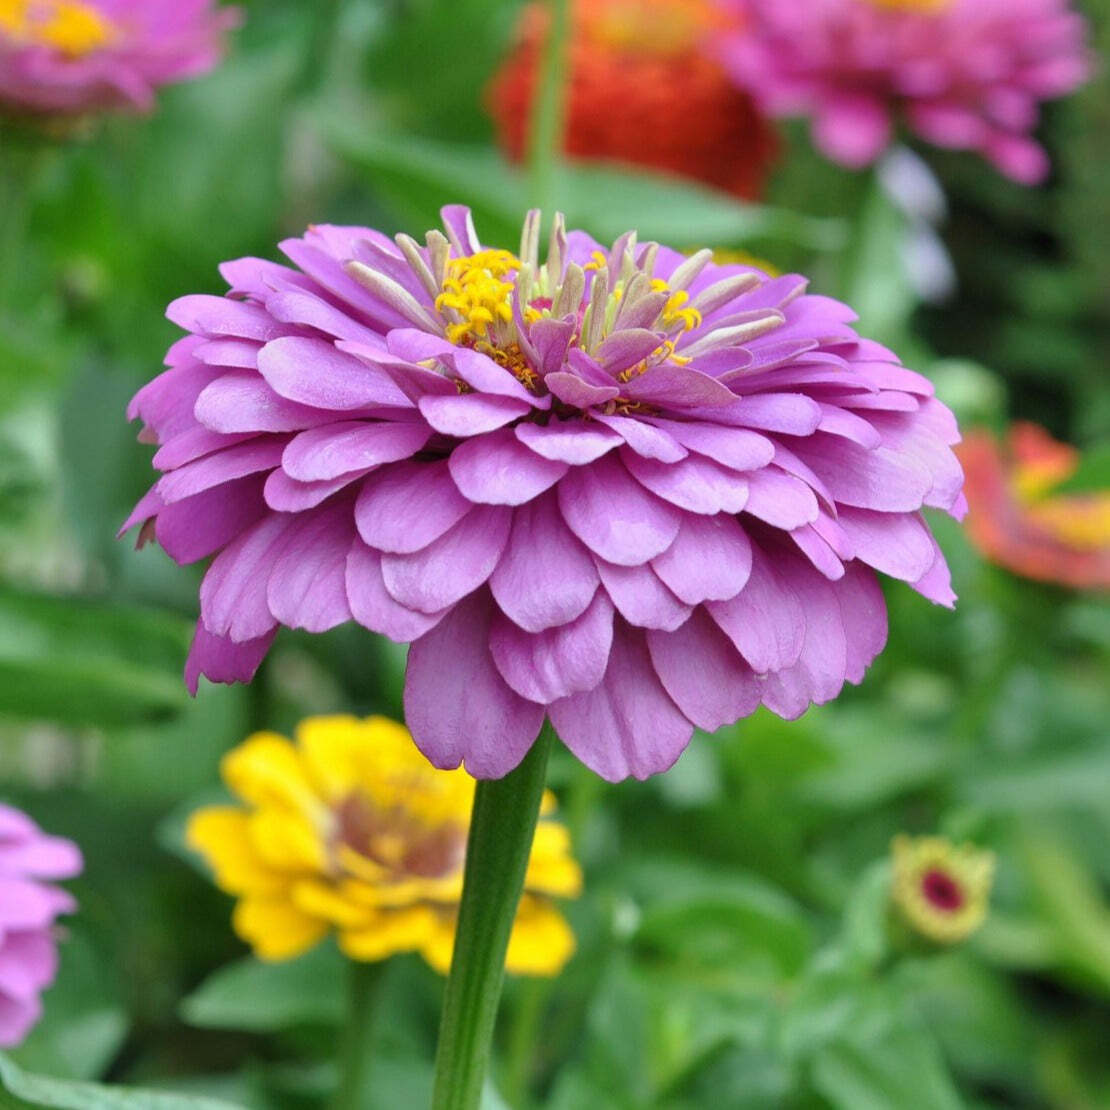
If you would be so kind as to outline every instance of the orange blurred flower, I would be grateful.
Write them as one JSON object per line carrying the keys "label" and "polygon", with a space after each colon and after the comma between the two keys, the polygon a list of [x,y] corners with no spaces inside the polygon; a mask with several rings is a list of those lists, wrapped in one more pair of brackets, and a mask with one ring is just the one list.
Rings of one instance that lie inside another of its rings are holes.
{"label": "orange blurred flower", "polygon": [[971,432],[958,452],[966,473],[965,491],[970,505],[966,528],[973,543],[990,560],[1024,577],[1089,589],[1110,589],[1110,490],[1062,494],[1053,491],[1078,470],[1081,455],[1075,448],[1058,442],[1036,424],[1020,422],[1012,425],[1001,446],[987,431]]}
{"label": "orange blurred flower", "polygon": [[[779,146],[775,133],[702,46],[706,38],[735,28],[735,20],[710,0],[575,0],[572,16],[565,149],[572,156],[631,164],[693,178],[746,199],[758,198]],[[533,3],[524,9],[514,47],[489,86],[487,97],[502,149],[515,160],[525,153],[533,89],[546,35],[547,10]]]}

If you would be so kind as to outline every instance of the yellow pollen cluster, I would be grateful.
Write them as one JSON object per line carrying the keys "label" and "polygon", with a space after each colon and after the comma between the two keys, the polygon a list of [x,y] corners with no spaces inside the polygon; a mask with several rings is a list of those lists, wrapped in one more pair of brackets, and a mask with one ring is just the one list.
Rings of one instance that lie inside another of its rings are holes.
{"label": "yellow pollen cluster", "polygon": [[689,294],[683,289],[672,294],[663,308],[662,318],[664,325],[669,327],[680,322],[684,331],[689,331],[701,325],[702,321],[702,313],[693,307],[684,307],[689,300]]}
{"label": "yellow pollen cluster", "polygon": [[91,5],[74,0],[0,0],[0,35],[14,39],[17,43],[50,47],[72,57],[85,55],[105,45],[115,37],[115,27]]}
{"label": "yellow pollen cluster", "polygon": [[513,317],[511,303],[515,283],[505,278],[519,270],[521,262],[511,252],[504,250],[485,250],[472,255],[449,260],[441,294],[436,298],[435,307],[440,313],[451,312],[462,318],[447,325],[445,335],[450,342],[460,344],[468,340],[486,340],[492,325],[511,322]]}

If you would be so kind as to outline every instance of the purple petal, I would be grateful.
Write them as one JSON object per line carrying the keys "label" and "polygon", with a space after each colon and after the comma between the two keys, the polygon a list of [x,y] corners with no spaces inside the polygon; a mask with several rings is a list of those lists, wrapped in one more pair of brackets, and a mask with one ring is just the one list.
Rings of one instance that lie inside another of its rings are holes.
{"label": "purple petal", "polygon": [[582,762],[608,781],[617,782],[631,775],[643,780],[672,766],[689,742],[693,727],[665,692],[653,668],[642,631],[616,621],[608,668],[602,682],[594,689],[557,701],[549,707],[550,719],[560,738]]}
{"label": "purple petal", "polygon": [[867,510],[844,508],[839,515],[839,522],[858,558],[872,567],[895,578],[912,583],[919,581],[932,568],[936,555],[936,549],[930,532],[918,515],[905,513],[880,513]]}
{"label": "purple petal", "polygon": [[569,470],[568,463],[551,461],[538,455],[522,443],[511,429],[501,429],[489,434],[467,440],[453,451],[449,460],[449,471],[461,493],[470,501],[484,504],[521,505],[537,497],[561,479]]}
{"label": "purple petal", "polygon": [[619,612],[630,624],[639,627],[671,631],[678,627],[690,616],[691,608],[679,601],[663,583],[649,565],[624,567],[597,560],[596,564],[603,586]]}
{"label": "purple petal", "polygon": [[594,552],[607,561],[621,565],[638,565],[650,560],[670,546],[678,532],[682,514],[677,509],[652,495],[633,479],[620,461],[611,454],[588,466],[572,469],[558,486],[559,505],[564,519],[572,531]]}
{"label": "purple petal", "polygon": [[752,546],[752,567],[748,582],[739,595],[727,601],[707,603],[706,609],[758,675],[790,667],[797,659],[804,642],[806,622],[805,613],[797,595],[790,585],[775,569],[771,559],[757,544]]}
{"label": "purple petal", "polygon": [[266,583],[275,559],[281,552],[288,529],[295,518],[283,515],[269,515],[251,528],[218,555],[206,574],[200,588],[201,611],[205,628],[215,636],[227,636],[237,642],[253,640],[271,631],[277,623],[269,609],[266,596]]}
{"label": "purple petal", "polygon": [[720,514],[712,517],[693,515],[684,516],[679,534],[671,547],[652,562],[652,568],[667,587],[684,603],[697,606],[707,600],[724,601],[737,595],[744,587],[750,574],[752,558],[750,541],[735,517]]}
{"label": "purple petal", "polygon": [[27,1034],[40,1019],[42,1015],[42,1005],[39,998],[19,1000],[0,993],[0,1048],[8,1048],[18,1046]]}
{"label": "purple petal", "polygon": [[668,432],[656,426],[632,418],[595,412],[595,419],[617,433],[632,450],[643,457],[668,463],[678,461],[686,457],[688,453]]}
{"label": "purple petal", "polygon": [[585,382],[575,374],[568,372],[549,373],[544,379],[544,383],[554,396],[565,404],[577,409],[585,410],[602,405],[620,396],[620,390],[615,386],[596,385]]}
{"label": "purple petal", "polygon": [[459,601],[487,581],[497,564],[508,540],[513,513],[504,506],[475,506],[475,507],[444,535],[423,549],[411,554],[385,553],[382,559],[383,580],[390,595],[404,606],[429,614],[435,614]]}
{"label": "purple petal", "polygon": [[549,460],[577,466],[586,465],[596,460],[622,442],[621,437],[609,429],[592,424],[587,424],[578,417],[563,421],[554,421],[550,424],[522,423],[516,426],[514,430],[518,439],[536,453]]}
{"label": "purple petal", "polygon": [[464,348],[456,347],[450,358],[460,378],[480,393],[514,398],[532,407],[547,407],[540,403],[541,399],[530,393],[516,377],[484,354]]}
{"label": "purple petal", "polygon": [[689,423],[655,418],[652,423],[657,427],[668,432],[671,437],[689,450],[710,458],[725,466],[738,471],[756,470],[769,464],[775,456],[775,446],[770,439],[755,432],[740,428],[728,427],[701,422]]}
{"label": "purple petal", "polygon": [[56,943],[47,930],[29,930],[10,933],[0,941],[0,995],[25,1002],[31,1001],[39,992],[52,983],[56,975],[58,962]]}
{"label": "purple petal", "polygon": [[807,525],[789,532],[791,539],[814,567],[830,580],[839,580],[846,574],[844,565],[830,546],[818,533],[812,525]]}
{"label": "purple petal", "polygon": [[261,637],[241,642],[234,642],[228,638],[210,633],[199,620],[185,668],[185,681],[188,689],[195,697],[199,684],[199,679],[202,675],[215,683],[251,682],[268,650],[276,633],[276,628]]}
{"label": "purple petal", "polygon": [[710,732],[748,716],[758,708],[761,698],[761,684],[729,639],[703,610],[698,610],[681,628],[673,632],[652,631],[647,633],[647,641],[654,667],[666,691],[684,715],[698,727]]}
{"label": "purple petal", "polygon": [[575,621],[537,633],[526,632],[505,616],[496,613],[491,624],[490,652],[502,676],[511,688],[528,700],[545,705],[572,694],[591,690],[600,683],[606,671],[613,634],[613,606],[604,592],[598,592],[590,606]]}
{"label": "purple petal", "polygon": [[868,667],[885,647],[888,630],[887,611],[884,598],[874,573],[858,562],[847,566],[844,577],[834,587],[840,607],[846,640],[846,679],[854,684],[861,682]]}
{"label": "purple petal", "polygon": [[819,405],[810,397],[800,394],[779,393],[748,396],[734,402],[726,408],[709,410],[708,415],[715,420],[740,427],[752,428],[794,435],[809,436],[818,428],[822,414]]}
{"label": "purple petal", "polygon": [[676,463],[667,464],[643,458],[623,448],[619,454],[630,473],[645,487],[672,504],[693,513],[712,515],[722,512],[737,513],[743,510],[748,500],[748,483],[746,479],[700,455],[693,455]]}
{"label": "purple petal", "polygon": [[881,447],[870,451],[851,442],[818,433],[807,440],[794,442],[791,446],[798,456],[816,472],[839,504],[888,512],[910,511],[920,508],[932,485],[930,474],[909,456]]}
{"label": "purple petal", "polygon": [[445,230],[455,249],[461,255],[471,255],[476,253],[482,248],[474,226],[471,210],[467,206],[456,204],[441,207],[440,214]]}
{"label": "purple petal", "polygon": [[933,542],[935,553],[934,561],[929,570],[920,578],[912,583],[913,589],[929,600],[950,609],[954,608],[957,598],[952,588],[950,572],[943,554],[934,538]]}
{"label": "purple petal", "polygon": [[414,643],[409,652],[404,694],[405,719],[419,748],[437,768],[452,769],[463,763],[469,773],[478,778],[500,778],[517,766],[537,736],[544,720],[544,707],[522,698],[508,687],[495,666],[488,645],[493,604],[483,591],[456,606],[437,626]]}
{"label": "purple petal", "polygon": [[198,294],[181,297],[171,303],[166,311],[167,318],[187,331],[210,337],[229,336],[266,342],[289,334],[290,328],[275,320],[259,305],[211,295]]}
{"label": "purple petal", "polygon": [[270,474],[265,483],[264,492],[265,501],[268,507],[279,513],[300,513],[318,506],[337,492],[364,477],[370,471],[364,470],[344,474],[332,479],[313,482],[301,482],[291,478],[282,470],[276,470]]}
{"label": "purple petal", "polygon": [[381,554],[356,538],[351,545],[346,564],[346,592],[352,616],[360,624],[398,643],[409,643],[419,638],[438,624],[447,611],[430,615],[410,610],[393,599],[385,589],[381,568]]}
{"label": "purple petal", "polygon": [[288,438],[267,436],[251,440],[197,460],[163,476],[156,487],[165,504],[172,504],[222,484],[278,466]]}
{"label": "purple petal", "polygon": [[352,505],[345,499],[337,505],[298,516],[288,530],[282,551],[273,565],[267,583],[267,600],[270,611],[279,622],[291,628],[302,628],[313,633],[327,631],[353,618],[347,601],[345,579],[347,555],[354,537]]}
{"label": "purple petal", "polygon": [[449,473],[447,459],[430,462],[402,462],[376,473],[366,481],[356,503],[355,516],[360,535],[367,544],[384,552],[403,554],[415,552],[434,542],[462,519],[473,507],[459,492]]}
{"label": "purple petal", "polygon": [[623,387],[623,394],[631,399],[674,409],[726,407],[736,403],[736,394],[718,380],[692,367],[684,367],[668,362],[651,367],[643,374],[635,377]]}
{"label": "purple petal", "polygon": [[490,580],[490,587],[501,611],[527,632],[538,632],[573,621],[585,611],[596,593],[599,580],[595,564],[585,547],[569,530],[559,511],[556,495],[549,494],[516,510],[508,543]]}
{"label": "purple petal", "polygon": [[820,576],[800,563],[795,563],[789,574],[789,579],[805,610],[805,636],[801,652],[794,666],[766,675],[763,687],[763,704],[787,721],[801,716],[811,704],[823,704],[838,696],[843,686],[848,666],[845,632],[841,610],[833,586]]}
{"label": "purple petal", "polygon": [[767,468],[747,476],[749,487],[749,496],[745,508],[746,512],[775,527],[790,530],[809,524],[816,520],[819,512],[818,502],[812,490],[799,479],[773,468]]}
{"label": "purple petal", "polygon": [[221,433],[297,431],[333,420],[335,415],[280,397],[257,372],[226,373],[204,388],[198,397],[194,409],[195,418],[208,428]]}
{"label": "purple petal", "polygon": [[288,400],[325,410],[348,411],[377,405],[411,407],[410,402],[385,373],[338,349],[333,344],[324,340],[288,336],[268,344],[259,355],[259,371],[274,390]]}
{"label": "purple petal", "polygon": [[422,423],[373,422],[358,421],[335,423],[301,432],[286,446],[282,458],[282,467],[289,476],[301,482],[325,481],[349,473],[405,459],[421,449],[432,435],[431,429]]}
{"label": "purple petal", "polygon": [[155,523],[155,536],[159,544],[177,563],[184,565],[208,557],[224,547],[265,513],[266,505],[262,495],[264,479],[257,475],[221,485],[163,508],[157,515]]}
{"label": "purple petal", "polygon": [[455,395],[426,395],[421,397],[418,403],[421,413],[436,430],[447,436],[470,437],[493,431],[532,411],[530,403],[511,398],[472,393]]}

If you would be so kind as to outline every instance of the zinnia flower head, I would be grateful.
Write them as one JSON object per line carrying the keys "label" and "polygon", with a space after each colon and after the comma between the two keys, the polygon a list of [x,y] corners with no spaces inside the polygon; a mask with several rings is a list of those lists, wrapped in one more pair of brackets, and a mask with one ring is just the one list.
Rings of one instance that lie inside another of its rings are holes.
{"label": "zinnia flower head", "polygon": [[1040,103],[1072,92],[1086,77],[1090,67],[1084,19],[1064,0],[724,0],[743,9],[749,24],[719,51],[734,76],[770,116],[811,116],[815,143],[828,158],[855,169],[873,162],[891,142],[894,116],[900,116],[918,136],[941,147],[978,151],[1003,173],[1024,184],[1035,184],[1048,174],[1047,155],[1031,135],[1038,121]]}
{"label": "zinnia flower head", "polygon": [[[696,179],[748,199],[758,197],[778,148],[776,134],[703,46],[706,39],[736,25],[736,19],[709,0],[581,0],[573,5],[568,67],[565,150],[572,156],[637,165]],[[517,160],[525,153],[534,92],[548,27],[547,6],[533,4],[523,10],[516,43],[492,81],[487,97],[502,149]]]}
{"label": "zinnia flower head", "polygon": [[[419,755],[405,727],[384,718],[318,717],[299,724],[295,743],[272,733],[255,734],[225,757],[221,768],[226,783],[245,805],[241,807],[210,807],[194,813],[188,825],[188,842],[211,863],[219,886],[239,899],[233,918],[235,930],[266,961],[296,957],[334,930],[343,953],[355,960],[376,961],[396,953],[417,951],[441,973],[450,967],[475,782],[464,771],[436,771]],[[551,899],[579,895],[581,871],[571,855],[567,829],[550,818],[555,800],[547,794],[532,848],[523,895],[510,939],[506,968],[527,975],[556,975],[575,950],[574,935]]]}
{"label": "zinnia flower head", "polygon": [[54,923],[59,914],[72,912],[77,906],[70,894],[44,880],[68,879],[79,874],[83,865],[80,851],[70,841],[45,835],[29,817],[17,809],[0,804],[0,1047],[11,1047],[20,1043],[42,1014],[41,992],[54,981],[58,960]]}
{"label": "zinnia flower head", "polygon": [[237,21],[232,9],[219,9],[213,0],[0,0],[0,112],[22,115],[69,116],[116,110],[150,110],[157,87],[195,77],[214,67],[221,54],[223,33]]}
{"label": "zinnia flower head", "polygon": [[352,619],[410,648],[405,685],[406,719],[417,743],[435,765],[498,778],[520,763],[548,714],[560,737],[582,761],[606,778],[645,777],[670,767],[698,727],[712,731],[766,706],[790,719],[857,682],[886,641],[886,614],[875,570],[900,578],[937,603],[953,604],[948,571],[920,511],[926,504],[962,514],[962,473],[949,445],[959,440],[955,422],[927,380],[854,331],[849,307],[806,291],[806,279],[711,262],[709,250],[690,257],[627,233],[607,248],[555,221],[545,262],[539,263],[539,214],[528,215],[518,254],[481,245],[465,208],[449,208],[425,245],[362,228],[316,227],[282,247],[294,267],[248,258],[223,266],[229,296],[184,296],[168,312],[190,334],[172,346],[168,371],[139,391],[130,406],[165,473],[129,518],[182,564],[216,555],[201,588],[201,618],[187,668],[187,682],[250,680],[281,624],[321,632]]}
{"label": "zinnia flower head", "polygon": [[1001,444],[986,430],[975,430],[959,450],[967,475],[967,492],[971,510],[968,517],[968,537],[987,559],[1024,577],[1086,589],[1110,589],[1110,490],[1075,493],[1055,493],[1056,488],[1078,471],[1082,456],[1077,449],[1054,440],[1044,429],[1032,423],[1014,422]]}
{"label": "zinnia flower head", "polygon": [[910,837],[902,835],[895,838],[892,847],[894,873],[892,895],[895,906],[909,925],[927,939],[939,944],[954,944],[964,941],[980,927],[987,916],[995,866],[994,854],[969,844],[955,846],[943,837]]}

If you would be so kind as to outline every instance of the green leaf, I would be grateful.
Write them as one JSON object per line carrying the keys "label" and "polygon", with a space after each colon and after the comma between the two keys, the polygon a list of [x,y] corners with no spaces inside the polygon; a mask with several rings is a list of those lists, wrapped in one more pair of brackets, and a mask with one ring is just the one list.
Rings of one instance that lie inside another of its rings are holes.
{"label": "green leaf", "polygon": [[[785,210],[741,203],[730,196],[681,179],[645,172],[628,173],[609,166],[577,163],[560,167],[555,194],[570,226],[583,228],[601,240],[612,240],[633,227],[644,238],[654,238],[682,249],[710,246],[739,246],[761,240],[801,243],[813,249],[835,249],[843,239],[843,226],[836,221],[814,219]],[[340,153],[363,170],[371,184],[411,232],[439,225],[438,208],[447,203],[469,204],[484,240],[515,244],[529,201],[525,176],[487,148],[452,145],[421,139],[345,131],[331,126],[332,142]]]}
{"label": "green leaf", "polygon": [[234,1110],[232,1104],[211,1099],[177,1094],[62,1080],[31,1074],[22,1070],[6,1055],[0,1052],[0,1107],[4,1110],[24,1110],[29,1107],[44,1107],[53,1110]]}
{"label": "green leaf", "polygon": [[814,1060],[813,1085],[837,1110],[960,1110],[964,1106],[934,1041],[924,1031],[911,1027],[902,1027],[881,1038],[834,1044],[822,1050]]}
{"label": "green leaf", "polygon": [[804,964],[812,945],[811,929],[801,909],[781,890],[754,876],[723,871],[687,860],[679,861],[655,858],[633,864],[621,875],[629,890],[642,898],[640,926],[636,936],[637,943],[681,961],[729,969],[744,978],[762,980],[792,975]]}
{"label": "green leaf", "polygon": [[340,1025],[344,1010],[345,961],[333,944],[321,944],[298,959],[270,964],[248,957],[220,969],[211,975],[181,1003],[180,1011],[183,1019],[192,1026],[265,1033],[307,1024]]}
{"label": "green leaf", "polygon": [[160,612],[86,600],[25,593],[0,588],[0,714],[52,720],[70,724],[124,724],[168,715],[182,708],[188,698],[180,674],[190,635],[188,621]]}

